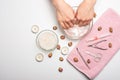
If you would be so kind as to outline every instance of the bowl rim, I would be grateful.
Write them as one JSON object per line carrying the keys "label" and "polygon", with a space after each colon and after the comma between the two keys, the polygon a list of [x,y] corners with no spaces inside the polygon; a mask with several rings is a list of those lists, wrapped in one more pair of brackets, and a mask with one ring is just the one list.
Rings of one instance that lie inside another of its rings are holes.
{"label": "bowl rim", "polygon": [[[58,46],[59,40],[57,35],[54,31],[46,29],[41,31],[37,34],[36,39],[36,44],[38,48],[43,50],[46,51],[52,51],[56,48],[57,44]],[[51,32],[55,35],[56,39],[56,44],[54,48],[47,50],[43,48],[39,45],[39,41],[38,41],[41,33],[42,34],[44,32]]]}

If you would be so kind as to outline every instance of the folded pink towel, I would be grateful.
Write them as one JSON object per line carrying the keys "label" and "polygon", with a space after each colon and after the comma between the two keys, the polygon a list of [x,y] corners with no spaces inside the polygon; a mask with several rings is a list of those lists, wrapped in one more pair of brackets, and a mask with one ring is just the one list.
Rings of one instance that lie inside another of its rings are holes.
{"label": "folded pink towel", "polygon": [[[100,72],[104,67],[110,60],[117,51],[119,50],[120,46],[120,16],[115,12],[111,9],[108,9],[96,22],[93,27],[90,33],[79,42],[78,44],[71,52],[68,56],[67,60],[78,70],[85,74],[89,79],[94,79]],[[77,60],[78,58],[78,62]]]}

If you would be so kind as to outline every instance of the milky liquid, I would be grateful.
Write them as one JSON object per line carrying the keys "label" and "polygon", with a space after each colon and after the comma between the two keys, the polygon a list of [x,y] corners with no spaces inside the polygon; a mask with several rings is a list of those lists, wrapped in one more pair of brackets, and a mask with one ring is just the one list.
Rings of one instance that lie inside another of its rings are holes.
{"label": "milky liquid", "polygon": [[55,49],[58,43],[58,38],[56,34],[52,31],[48,30],[45,30],[41,32],[40,33],[37,38],[37,43],[38,47],[43,49],[47,51]]}

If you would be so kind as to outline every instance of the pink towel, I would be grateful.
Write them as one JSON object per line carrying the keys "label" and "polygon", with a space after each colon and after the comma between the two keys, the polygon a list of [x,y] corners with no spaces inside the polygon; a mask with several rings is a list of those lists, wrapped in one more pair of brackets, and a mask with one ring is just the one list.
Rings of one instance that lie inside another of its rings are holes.
{"label": "pink towel", "polygon": [[[94,79],[100,72],[104,67],[110,60],[119,49],[120,47],[120,16],[115,12],[111,9],[108,9],[96,22],[93,27],[90,33],[81,40],[78,44],[71,52],[68,56],[67,60],[79,71],[83,73],[90,79]],[[75,62],[74,59],[75,57],[78,58],[78,62]],[[78,48],[79,52],[78,52],[76,48]],[[98,31],[98,26],[99,28],[100,31]],[[80,55],[79,53],[80,51]]]}

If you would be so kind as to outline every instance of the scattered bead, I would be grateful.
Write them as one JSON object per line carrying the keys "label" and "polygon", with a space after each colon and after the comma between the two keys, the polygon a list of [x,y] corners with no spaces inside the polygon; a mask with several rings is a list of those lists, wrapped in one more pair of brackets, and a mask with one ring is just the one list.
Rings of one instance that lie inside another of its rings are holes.
{"label": "scattered bead", "polygon": [[57,30],[57,26],[53,26],[53,30]]}
{"label": "scattered bead", "polygon": [[49,53],[48,56],[50,59],[52,57],[52,53]]}
{"label": "scattered bead", "polygon": [[101,31],[102,29],[102,27],[100,25],[98,28],[98,31]]}
{"label": "scattered bead", "polygon": [[63,72],[63,68],[61,67],[59,67],[58,70],[59,72]]}
{"label": "scattered bead", "polygon": [[109,43],[108,46],[110,48],[112,48],[112,43]]}
{"label": "scattered bead", "polygon": [[112,33],[113,33],[113,28],[111,27],[109,27],[109,32]]}
{"label": "scattered bead", "polygon": [[66,47],[62,47],[61,52],[63,55],[67,55],[69,51],[69,48],[65,46]]}
{"label": "scattered bead", "polygon": [[39,26],[37,25],[33,25],[31,31],[34,33],[38,33],[39,31]]}
{"label": "scattered bead", "polygon": [[78,62],[78,58],[76,57],[73,58],[74,62]]}
{"label": "scattered bead", "polygon": [[72,42],[68,42],[68,46],[71,47],[72,46]]}
{"label": "scattered bead", "polygon": [[57,46],[57,50],[61,50],[59,49],[61,48],[59,44]]}
{"label": "scattered bead", "polygon": [[59,57],[59,60],[62,61],[65,59],[63,57]]}
{"label": "scattered bead", "polygon": [[87,59],[87,63],[89,64],[91,62],[90,59]]}
{"label": "scattered bead", "polygon": [[65,35],[61,35],[60,38],[60,39],[64,40],[65,39]]}
{"label": "scattered bead", "polygon": [[35,58],[37,62],[39,62],[43,61],[44,57],[42,53],[40,53],[36,55]]}

